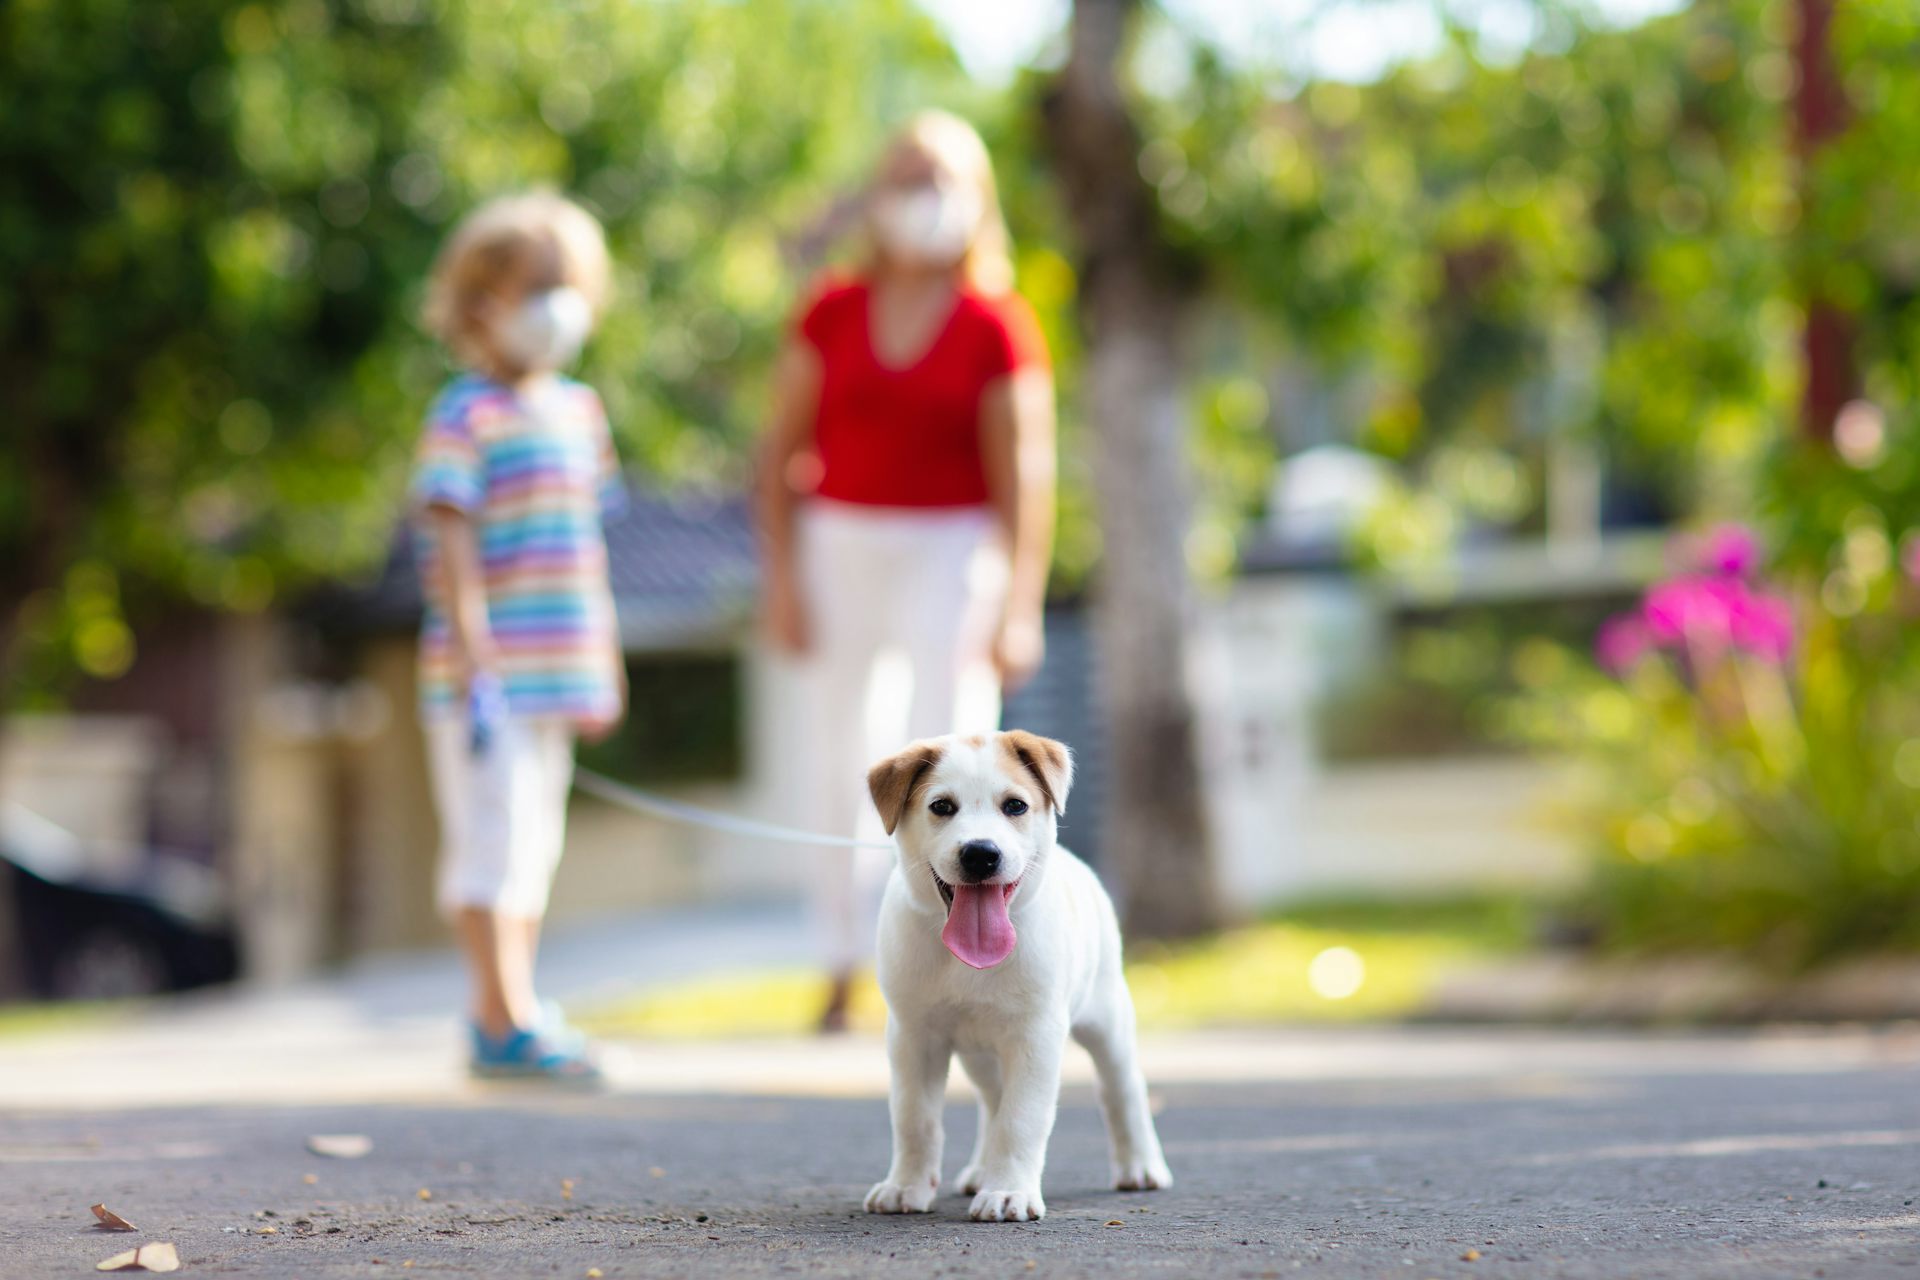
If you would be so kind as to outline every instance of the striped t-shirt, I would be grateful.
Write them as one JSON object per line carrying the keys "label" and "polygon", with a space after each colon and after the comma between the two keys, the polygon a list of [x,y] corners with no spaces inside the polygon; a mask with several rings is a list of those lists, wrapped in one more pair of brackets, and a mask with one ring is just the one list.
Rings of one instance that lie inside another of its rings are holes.
{"label": "striped t-shirt", "polygon": [[511,714],[589,722],[610,718],[619,710],[615,666],[619,651],[601,519],[625,497],[602,403],[590,387],[558,376],[521,390],[470,374],[454,380],[441,394],[428,414],[411,486],[426,610],[418,658],[422,713],[432,718],[463,709],[445,606],[445,581],[427,507],[447,506],[469,514],[479,537],[491,629]]}

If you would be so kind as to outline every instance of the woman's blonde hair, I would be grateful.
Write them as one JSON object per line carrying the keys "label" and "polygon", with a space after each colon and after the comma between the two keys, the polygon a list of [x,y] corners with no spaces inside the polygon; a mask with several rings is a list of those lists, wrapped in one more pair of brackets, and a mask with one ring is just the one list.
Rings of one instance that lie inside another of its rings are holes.
{"label": "woman's blonde hair", "polygon": [[482,304],[515,274],[532,269],[540,283],[549,287],[571,286],[585,295],[597,316],[604,308],[611,286],[609,256],[600,222],[581,206],[553,192],[535,191],[495,197],[466,216],[443,245],[430,275],[424,312],[425,325],[460,360],[478,364],[488,358],[482,335]]}
{"label": "woman's blonde hair", "polygon": [[[913,115],[892,138],[884,154],[890,155],[902,146],[911,146],[925,153],[962,181],[971,185],[980,202],[981,218],[972,241],[958,265],[958,273],[971,288],[993,296],[1011,291],[1014,281],[1010,236],[1006,225],[988,148],[976,129],[961,117],[942,110],[926,110]],[[878,247],[869,243],[869,262],[878,258]]]}

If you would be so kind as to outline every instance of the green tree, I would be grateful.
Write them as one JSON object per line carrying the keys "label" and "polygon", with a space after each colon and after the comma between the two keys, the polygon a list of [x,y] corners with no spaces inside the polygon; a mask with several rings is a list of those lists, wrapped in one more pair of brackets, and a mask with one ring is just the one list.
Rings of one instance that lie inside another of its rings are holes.
{"label": "green tree", "polygon": [[0,10],[0,361],[11,419],[0,445],[0,663],[12,658],[13,696],[45,688],[62,671],[117,675],[134,656],[129,614],[171,598],[248,611],[301,583],[362,570],[384,552],[419,415],[447,368],[415,325],[421,278],[452,219],[498,190],[544,183],[573,192],[604,218],[619,267],[619,297],[584,372],[604,393],[630,460],[665,479],[714,479],[738,470],[758,409],[759,376],[794,291],[782,239],[814,217],[830,189],[867,163],[889,121],[926,102],[964,94],[964,81],[937,30],[904,0],[760,0],[644,6],[601,0],[559,5],[521,0],[189,0],[162,6],[119,0],[29,0]]}
{"label": "green tree", "polygon": [[[1623,30],[1583,26],[1546,5],[1550,41],[1510,62],[1488,63],[1469,31],[1455,26],[1441,51],[1365,85],[1299,81],[1277,69],[1249,70],[1193,44],[1177,92],[1149,101],[1143,163],[1179,240],[1210,264],[1241,330],[1255,334],[1255,357],[1352,390],[1345,424],[1354,440],[1446,482],[1450,454],[1492,450],[1519,462],[1527,501],[1487,501],[1467,514],[1522,528],[1539,520],[1545,432],[1573,428],[1604,446],[1622,470],[1678,507],[1736,499],[1791,410],[1794,383],[1791,249],[1798,208],[1784,106],[1793,84],[1789,22],[1775,0],[1702,0],[1681,13]],[[1568,371],[1567,335],[1596,332],[1595,391],[1570,423],[1545,399]]]}

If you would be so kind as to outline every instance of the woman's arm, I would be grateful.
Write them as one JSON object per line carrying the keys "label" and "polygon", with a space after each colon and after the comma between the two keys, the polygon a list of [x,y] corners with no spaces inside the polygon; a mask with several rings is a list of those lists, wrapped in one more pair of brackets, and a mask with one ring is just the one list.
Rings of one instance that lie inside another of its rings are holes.
{"label": "woman's arm", "polygon": [[820,385],[819,357],[804,343],[788,342],[775,368],[771,422],[759,450],[755,488],[757,523],[762,555],[764,621],[768,637],[776,648],[791,653],[804,653],[809,641],[806,618],[797,583],[794,544],[796,498],[791,479],[792,464],[811,447]]}
{"label": "woman's arm", "polygon": [[991,384],[982,398],[982,443],[991,499],[1008,547],[1011,569],[1006,610],[995,640],[994,659],[1004,686],[1015,689],[1037,670],[1044,655],[1042,620],[1054,536],[1056,467],[1053,386],[1049,372],[1029,367]]}
{"label": "woman's arm", "polygon": [[456,661],[462,681],[470,681],[475,674],[497,670],[497,656],[490,626],[479,541],[473,519],[466,511],[436,502],[428,507],[428,516],[439,555],[441,576],[447,596],[443,604],[449,623]]}

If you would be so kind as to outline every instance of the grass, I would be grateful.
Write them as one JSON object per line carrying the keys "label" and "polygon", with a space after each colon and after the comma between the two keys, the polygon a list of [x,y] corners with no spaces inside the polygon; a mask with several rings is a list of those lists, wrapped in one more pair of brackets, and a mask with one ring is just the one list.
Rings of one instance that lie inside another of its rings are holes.
{"label": "grass", "polygon": [[[1424,903],[1328,902],[1297,906],[1201,941],[1173,946],[1134,948],[1127,972],[1143,1028],[1168,1028],[1395,1019],[1417,1012],[1441,970],[1451,965],[1518,951],[1528,945],[1533,911],[1523,901],[1475,899]],[[823,979],[807,969],[726,974],[578,1011],[576,1022],[601,1037],[668,1039],[799,1035],[812,1031],[825,993]],[[885,1006],[869,975],[857,982],[850,1020],[855,1029],[878,1030],[884,1026]]]}
{"label": "grass", "polygon": [[127,1000],[90,1000],[66,1002],[0,1004],[0,1040],[29,1037],[51,1032],[65,1031],[98,1025],[127,1013],[138,1002]]}

